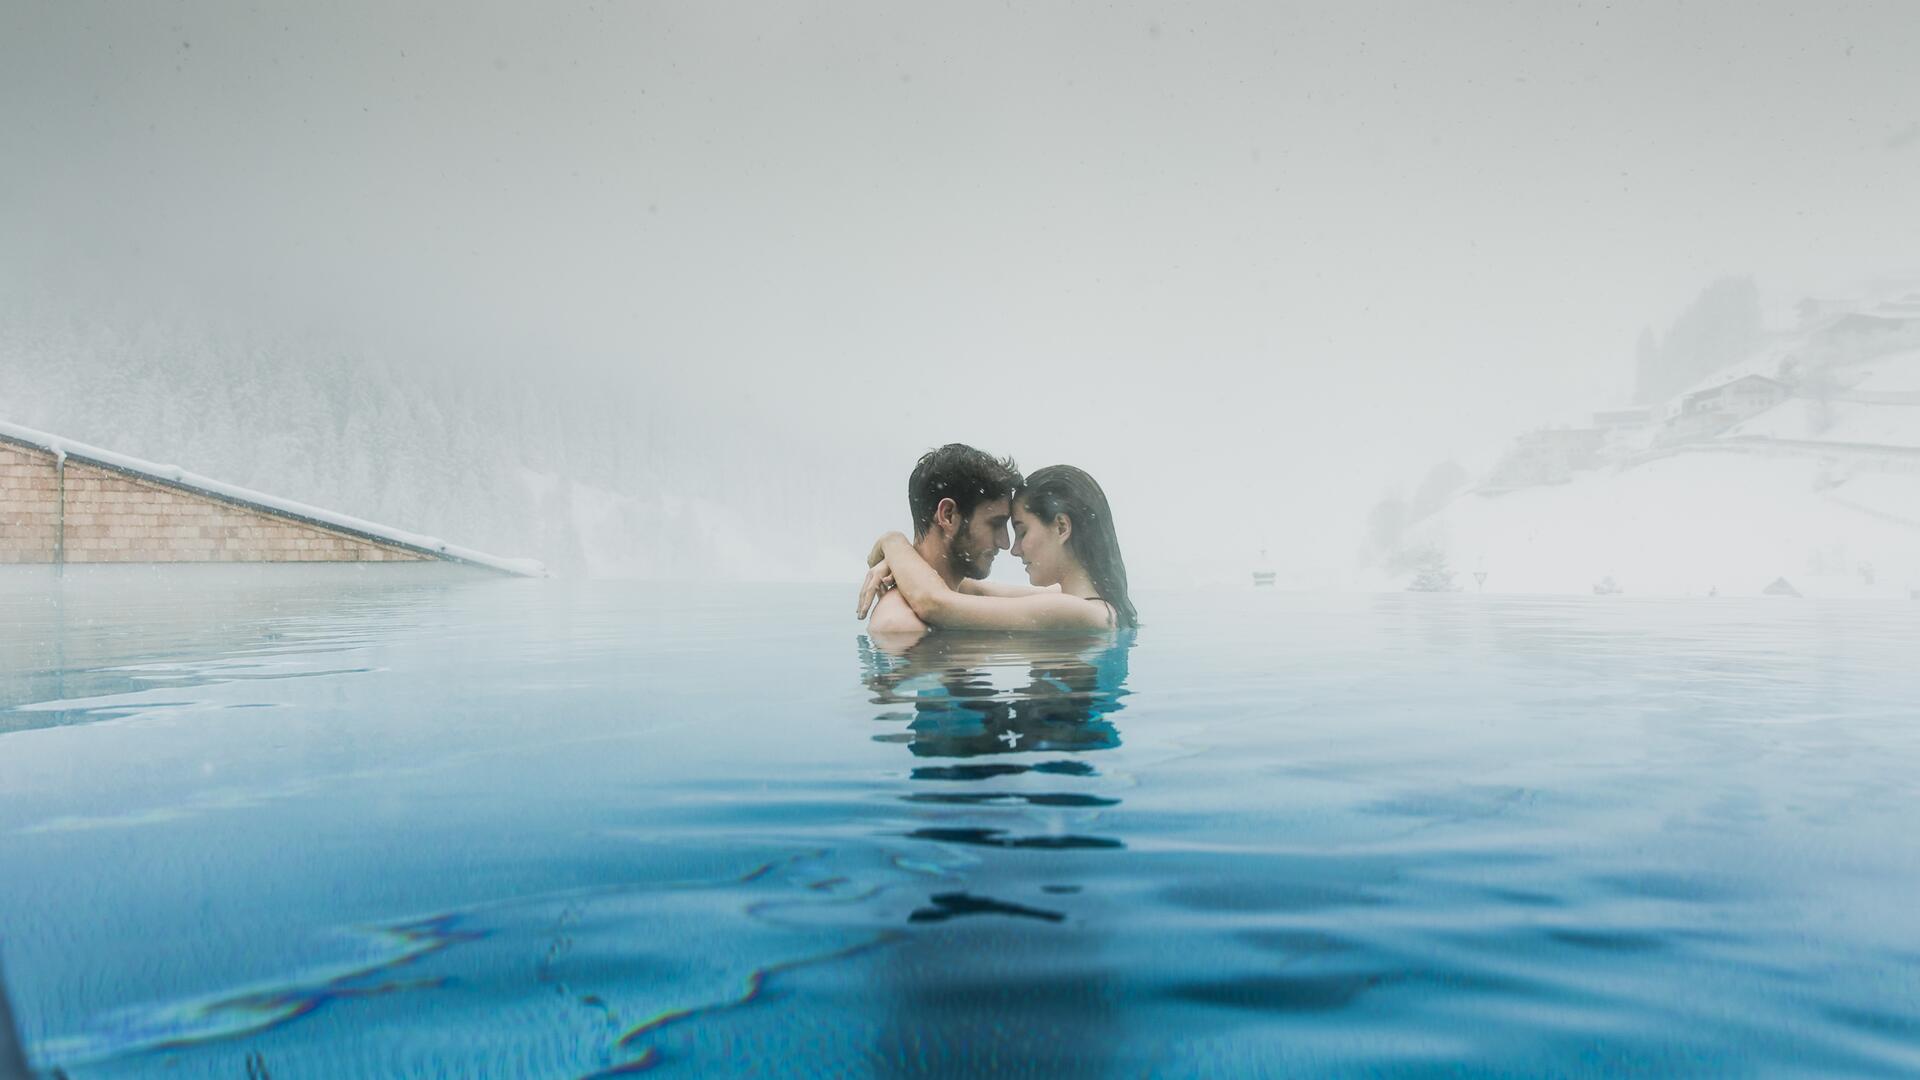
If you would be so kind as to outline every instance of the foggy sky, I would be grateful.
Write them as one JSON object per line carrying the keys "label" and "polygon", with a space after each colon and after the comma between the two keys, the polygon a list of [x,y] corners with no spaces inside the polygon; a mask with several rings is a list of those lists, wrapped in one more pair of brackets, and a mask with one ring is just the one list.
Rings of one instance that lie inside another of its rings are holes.
{"label": "foggy sky", "polygon": [[[1078,463],[1107,486],[1137,579],[1242,568],[1262,542],[1288,562],[1332,566],[1350,558],[1367,504],[1435,463],[1566,412],[1616,404],[1628,391],[1634,335],[1667,321],[1713,277],[1749,272],[1778,297],[1920,262],[1920,23],[1907,3],[1138,5],[648,4],[120,3],[0,0],[0,288],[35,291],[82,312],[102,303],[199,310],[360,335],[432,363],[504,365],[537,386],[556,377],[635,379],[721,410],[733,424],[782,426],[830,472],[850,453],[908,466],[923,447],[958,438],[1038,465]],[[905,525],[901,486],[850,493],[824,482],[821,493],[876,529]]]}

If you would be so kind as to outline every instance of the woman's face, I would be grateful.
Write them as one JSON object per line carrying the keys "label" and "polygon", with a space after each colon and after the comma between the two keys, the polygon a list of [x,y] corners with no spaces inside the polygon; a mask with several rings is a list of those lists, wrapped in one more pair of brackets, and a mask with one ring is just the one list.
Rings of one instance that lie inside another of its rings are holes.
{"label": "woman's face", "polygon": [[1013,542],[1010,552],[1024,563],[1031,584],[1043,587],[1061,583],[1065,561],[1071,557],[1065,547],[1066,519],[1062,515],[1054,521],[1042,521],[1022,499],[1015,499],[1012,516]]}

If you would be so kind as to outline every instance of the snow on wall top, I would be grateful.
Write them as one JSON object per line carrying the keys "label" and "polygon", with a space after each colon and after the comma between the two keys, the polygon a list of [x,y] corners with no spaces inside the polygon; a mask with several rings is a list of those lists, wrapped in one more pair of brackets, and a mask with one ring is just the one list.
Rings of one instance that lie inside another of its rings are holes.
{"label": "snow on wall top", "polygon": [[228,500],[354,532],[437,557],[463,562],[522,576],[546,576],[545,565],[534,559],[501,557],[449,544],[435,537],[409,532],[218,481],[182,470],[177,466],[150,462],[0,420],[0,437],[46,450],[61,459],[73,458],[144,476]]}

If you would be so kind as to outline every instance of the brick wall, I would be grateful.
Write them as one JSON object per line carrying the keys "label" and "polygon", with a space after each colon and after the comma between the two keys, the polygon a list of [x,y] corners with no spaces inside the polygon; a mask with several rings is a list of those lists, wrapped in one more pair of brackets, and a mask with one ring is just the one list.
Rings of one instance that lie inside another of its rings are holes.
{"label": "brick wall", "polygon": [[56,476],[51,456],[0,442],[0,563],[52,562],[58,509]]}
{"label": "brick wall", "polygon": [[[65,469],[64,557],[68,563],[415,561],[429,557],[419,553],[127,475],[69,459]],[[52,453],[0,442],[0,563],[46,563],[54,561],[59,510],[59,485]]]}

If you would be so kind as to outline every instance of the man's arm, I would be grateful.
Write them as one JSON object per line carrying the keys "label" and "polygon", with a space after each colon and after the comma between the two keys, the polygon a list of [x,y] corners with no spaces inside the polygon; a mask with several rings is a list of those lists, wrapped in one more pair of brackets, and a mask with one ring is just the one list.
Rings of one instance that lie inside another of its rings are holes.
{"label": "man's arm", "polygon": [[913,634],[924,633],[929,629],[897,590],[890,590],[883,595],[875,606],[868,622],[868,632],[879,634]]}

